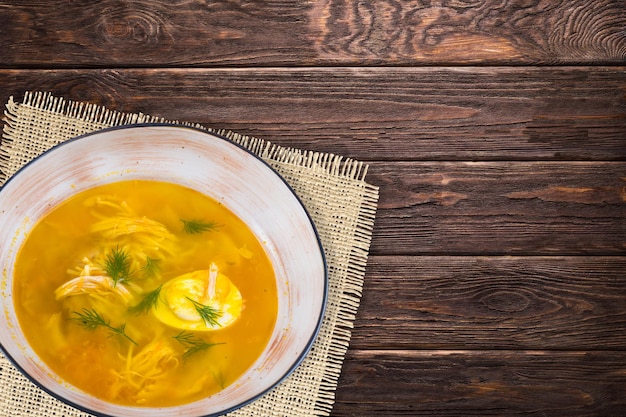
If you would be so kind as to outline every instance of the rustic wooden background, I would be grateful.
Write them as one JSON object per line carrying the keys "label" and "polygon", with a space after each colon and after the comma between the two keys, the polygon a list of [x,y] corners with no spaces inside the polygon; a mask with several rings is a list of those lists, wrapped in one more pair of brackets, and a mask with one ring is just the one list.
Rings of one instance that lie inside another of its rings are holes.
{"label": "rustic wooden background", "polygon": [[275,0],[269,1],[215,0],[0,1],[0,102],[21,98],[25,90],[49,91],[58,96],[100,104],[124,112],[139,112],[234,130],[283,145],[344,155],[370,163],[368,181],[379,186],[381,196],[361,306],[340,380],[332,416],[626,416],[626,3],[622,0]]}

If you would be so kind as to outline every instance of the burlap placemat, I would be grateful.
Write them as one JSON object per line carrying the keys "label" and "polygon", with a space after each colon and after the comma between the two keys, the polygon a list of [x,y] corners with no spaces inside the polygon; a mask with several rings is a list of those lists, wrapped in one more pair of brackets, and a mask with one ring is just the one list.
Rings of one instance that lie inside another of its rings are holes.
{"label": "burlap placemat", "polygon": [[[319,335],[310,352],[298,368],[276,388],[249,405],[227,415],[232,416],[326,416],[332,410],[335,390],[351,335],[351,329],[360,300],[367,259],[378,198],[378,189],[364,181],[368,166],[357,161],[344,159],[336,155],[308,152],[276,146],[266,141],[223,130],[218,131],[198,125],[193,125],[222,135],[254,152],[276,169],[293,188],[305,205],[316,225],[325,251],[329,270],[329,295],[327,309]],[[72,137],[112,126],[137,123],[156,122],[179,123],[141,114],[124,114],[91,104],[73,102],[44,93],[26,93],[22,103],[17,103],[11,97],[6,105],[3,134],[0,144],[0,186],[24,164],[51,147]],[[67,416],[83,417],[89,415],[64,404],[41,390],[24,377],[4,356],[0,354],[0,416],[18,417]]]}

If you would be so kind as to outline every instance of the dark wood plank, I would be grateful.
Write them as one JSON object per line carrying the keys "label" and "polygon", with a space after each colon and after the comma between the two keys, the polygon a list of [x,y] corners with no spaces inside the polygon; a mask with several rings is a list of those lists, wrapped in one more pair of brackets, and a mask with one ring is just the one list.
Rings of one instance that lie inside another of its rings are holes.
{"label": "dark wood plank", "polygon": [[396,417],[401,416],[530,416],[575,417],[622,416],[626,407],[626,352],[615,352],[475,351],[350,351],[345,361],[337,392],[335,406],[331,415],[335,417],[360,416]]}
{"label": "dark wood plank", "polygon": [[371,254],[537,255],[626,254],[626,162],[507,162],[372,162],[368,176],[370,182],[380,186],[380,197]]}
{"label": "dark wood plank", "polygon": [[626,257],[476,257],[422,256],[418,257],[372,256],[369,260],[360,307],[350,345],[354,349],[508,349],[531,350],[553,349],[590,350],[626,350]]}
{"label": "dark wood plank", "polygon": [[242,2],[226,0],[211,1],[195,0],[143,0],[133,1],[111,0],[98,1],[52,2],[37,0],[0,2],[0,39],[11,48],[0,48],[0,61],[4,67],[68,67],[85,66],[89,67],[219,65],[262,65],[279,64],[284,65],[311,62],[315,53],[308,35],[306,19],[310,3],[302,1]]}
{"label": "dark wood plank", "polygon": [[498,1],[405,1],[363,2],[356,0],[246,2],[186,0],[147,0],[125,1],[120,0],[57,2],[34,0],[8,0],[0,2],[0,37],[6,47],[0,48],[0,62],[3,67],[148,66],[334,65],[497,64],[524,64],[623,63],[626,56],[626,17],[622,0]]}
{"label": "dark wood plank", "polygon": [[474,68],[346,68],[191,70],[0,70],[0,99],[4,104],[11,94],[19,100],[25,90],[43,90],[75,100],[102,104],[119,111],[137,112],[224,128],[270,140],[281,145],[339,154],[362,160],[626,160],[626,67],[528,68]]}
{"label": "dark wood plank", "polygon": [[483,1],[400,1],[364,2],[357,0],[332,0],[318,3],[313,12],[320,22],[321,35],[316,39],[323,58],[335,61],[350,59],[363,64],[375,63],[380,64],[398,63],[405,64],[486,64],[613,62],[623,62],[626,52],[626,34],[621,30],[626,24],[624,5],[621,1]]}

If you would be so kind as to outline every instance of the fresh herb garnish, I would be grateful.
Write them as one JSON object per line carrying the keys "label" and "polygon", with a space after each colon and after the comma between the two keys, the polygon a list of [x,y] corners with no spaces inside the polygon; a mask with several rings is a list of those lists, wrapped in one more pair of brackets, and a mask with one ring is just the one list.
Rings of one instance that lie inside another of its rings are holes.
{"label": "fresh herb garnish", "polygon": [[224,389],[226,384],[225,382],[224,373],[219,370],[213,370],[211,371],[214,381],[223,389]]}
{"label": "fresh herb garnish", "polygon": [[196,353],[204,350],[216,345],[222,344],[224,343],[209,343],[189,332],[183,330],[177,335],[172,337],[175,339],[185,348],[182,358],[184,362],[192,355]]}
{"label": "fresh herb garnish", "polygon": [[208,222],[201,220],[191,220],[179,219],[183,224],[183,229],[185,233],[190,234],[197,234],[202,233],[208,231],[212,231],[216,230],[219,226],[216,222]]}
{"label": "fresh herb garnish", "polygon": [[128,309],[130,312],[135,314],[146,313],[152,309],[158,303],[162,286],[159,287],[152,291],[146,294],[138,304]]}
{"label": "fresh herb garnish", "polygon": [[99,327],[103,327],[107,329],[111,332],[111,336],[118,335],[125,338],[137,346],[137,343],[125,333],[125,329],[126,323],[116,327],[113,326],[107,321],[94,309],[83,308],[82,312],[72,312],[77,316],[75,317],[69,318],[77,322],[88,330],[92,331]]}
{"label": "fresh herb garnish", "polygon": [[103,268],[107,275],[114,281],[114,286],[121,282],[128,281],[130,276],[130,267],[131,263],[130,256],[127,252],[117,247],[110,252],[110,253],[106,255]]}
{"label": "fresh herb garnish", "polygon": [[146,257],[146,262],[142,269],[143,272],[146,277],[154,277],[160,270],[160,264],[161,260],[148,257]]}
{"label": "fresh herb garnish", "polygon": [[193,305],[200,316],[204,322],[206,326],[214,327],[219,326],[218,320],[221,316],[221,312],[217,309],[200,303],[188,297],[186,297]]}

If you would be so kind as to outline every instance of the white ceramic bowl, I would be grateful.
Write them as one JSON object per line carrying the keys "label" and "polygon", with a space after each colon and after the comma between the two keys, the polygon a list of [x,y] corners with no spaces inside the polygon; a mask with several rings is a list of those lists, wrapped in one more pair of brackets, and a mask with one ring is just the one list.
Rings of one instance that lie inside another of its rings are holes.
{"label": "white ceramic bowl", "polygon": [[[5,354],[24,374],[47,392],[67,403],[90,413],[104,416],[153,417],[176,415],[183,417],[219,415],[238,408],[254,400],[275,386],[294,370],[309,350],[318,332],[325,307],[327,292],[327,271],[322,247],[312,221],[298,198],[282,178],[257,156],[221,137],[191,128],[169,125],[131,125],[104,130],[65,142],[32,161],[9,180],[0,191],[0,268],[1,274],[0,297],[0,343]],[[159,408],[121,406],[102,401],[60,380],[29,346],[19,324],[12,299],[14,263],[18,252],[30,229],[50,208],[79,192],[97,185],[132,179],[153,179],[176,183],[195,189],[220,201],[246,222],[261,241],[267,242],[266,249],[275,270],[279,298],[278,317],[271,339],[259,359],[234,383],[215,395],[182,406]]]}

